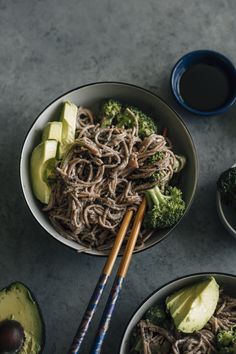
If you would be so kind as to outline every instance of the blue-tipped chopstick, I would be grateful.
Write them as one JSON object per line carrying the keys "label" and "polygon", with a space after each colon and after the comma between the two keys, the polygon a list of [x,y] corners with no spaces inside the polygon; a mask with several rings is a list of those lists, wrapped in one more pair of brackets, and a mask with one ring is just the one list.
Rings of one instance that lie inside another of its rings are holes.
{"label": "blue-tipped chopstick", "polygon": [[115,279],[108,299],[100,322],[99,326],[90,354],[100,354],[102,347],[111,319],[118,297],[121,290],[124,279],[126,276],[130,263],[133,252],[139,233],[143,219],[146,207],[146,199],[144,198],[140,206],[136,215],[129,239],[123,256]]}
{"label": "blue-tipped chopstick", "polygon": [[96,310],[96,309],[106,285],[108,279],[112,271],[115,262],[119,252],[126,233],[133,214],[133,210],[128,210],[123,220],[120,228],[111,251],[100,276],[89,303],[82,319],[79,326],[70,348],[68,354],[78,354],[80,351],[82,343],[87,332],[91,321]]}

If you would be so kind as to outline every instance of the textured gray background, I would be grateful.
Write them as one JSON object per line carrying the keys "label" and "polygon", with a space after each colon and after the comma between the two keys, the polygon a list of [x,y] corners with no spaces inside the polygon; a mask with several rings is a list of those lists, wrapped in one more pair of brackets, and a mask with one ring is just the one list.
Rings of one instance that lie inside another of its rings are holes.
{"label": "textured gray background", "polygon": [[22,197],[19,181],[19,157],[24,136],[38,113],[52,100],[65,91],[90,82],[108,80],[130,82],[150,89],[164,98],[182,115],[192,134],[199,154],[200,170],[198,190],[191,210],[186,218],[167,240],[149,250],[134,257],[104,348],[104,354],[117,353],[122,333],[129,318],[139,303],[151,292],[164,283],[181,275],[202,271],[223,271],[236,274],[236,241],[224,231],[217,216],[215,206],[215,185],[218,174],[235,160],[236,107],[222,117],[204,118],[189,115],[177,106],[170,93],[169,78],[171,67],[182,54],[195,49],[208,48],[220,51],[236,62],[236,4],[235,0],[177,0],[142,0],[120,1],[98,0],[94,1],[62,0],[0,0],[0,166],[1,170],[0,191],[1,195],[0,216],[0,288],[15,280],[20,280],[29,285],[36,295],[43,311],[47,330],[46,354],[65,353],[105,260],[84,255],[79,255],[59,244],[42,230],[31,215]]}

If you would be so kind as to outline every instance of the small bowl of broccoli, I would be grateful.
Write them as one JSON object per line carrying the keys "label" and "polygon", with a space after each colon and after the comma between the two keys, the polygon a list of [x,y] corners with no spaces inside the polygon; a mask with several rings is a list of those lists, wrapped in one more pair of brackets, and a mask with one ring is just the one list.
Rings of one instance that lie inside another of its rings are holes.
{"label": "small bowl of broccoli", "polygon": [[217,192],[216,201],[218,213],[223,224],[226,229],[232,236],[236,238],[236,180],[236,163],[232,167],[221,173],[218,179],[217,184]]}

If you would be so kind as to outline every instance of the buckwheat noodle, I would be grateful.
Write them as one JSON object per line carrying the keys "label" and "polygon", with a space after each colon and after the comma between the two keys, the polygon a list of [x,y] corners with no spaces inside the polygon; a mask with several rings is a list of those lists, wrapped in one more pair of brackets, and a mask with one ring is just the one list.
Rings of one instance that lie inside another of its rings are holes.
{"label": "buckwheat noodle", "polygon": [[[76,139],[63,160],[57,165],[56,176],[52,182],[52,192],[50,201],[45,210],[48,214],[51,221],[58,232],[65,237],[78,243],[85,248],[104,250],[110,249],[112,245],[120,223],[127,209],[132,208],[136,211],[141,201],[144,191],[157,183],[162,186],[168,183],[172,178],[176,164],[177,158],[171,149],[169,142],[161,135],[153,134],[143,139],[138,136],[138,122],[132,130],[114,127],[102,128],[100,124],[96,124],[93,114],[89,109],[79,107],[78,112]],[[153,164],[148,163],[148,159],[157,152],[162,152],[162,158]],[[151,182],[149,178],[155,171],[159,171],[159,178],[157,182]],[[138,246],[142,247],[147,237],[146,233],[141,233]]]}

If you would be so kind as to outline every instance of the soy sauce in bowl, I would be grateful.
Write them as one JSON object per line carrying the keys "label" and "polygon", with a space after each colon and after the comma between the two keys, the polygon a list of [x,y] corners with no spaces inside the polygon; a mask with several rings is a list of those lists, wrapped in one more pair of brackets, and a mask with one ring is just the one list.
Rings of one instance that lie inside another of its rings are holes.
{"label": "soy sauce in bowl", "polygon": [[196,51],[188,54],[181,58],[175,66],[172,72],[171,81],[173,93],[181,105],[187,109],[197,114],[206,115],[220,114],[226,110],[235,102],[236,96],[236,72],[232,63],[220,53],[209,51]]}
{"label": "soy sauce in bowl", "polygon": [[209,64],[199,63],[201,64],[196,64],[191,67],[185,72],[180,80],[180,93],[184,101],[190,106],[196,109],[206,111],[210,111],[215,110],[221,107],[226,103],[230,96],[231,88],[231,81],[227,74],[219,67]]}

